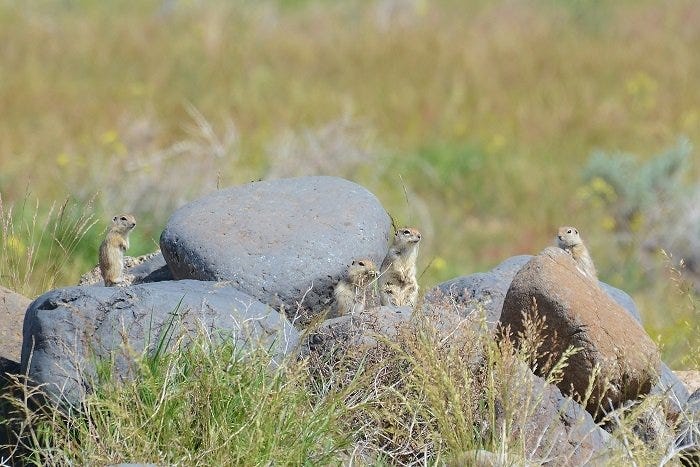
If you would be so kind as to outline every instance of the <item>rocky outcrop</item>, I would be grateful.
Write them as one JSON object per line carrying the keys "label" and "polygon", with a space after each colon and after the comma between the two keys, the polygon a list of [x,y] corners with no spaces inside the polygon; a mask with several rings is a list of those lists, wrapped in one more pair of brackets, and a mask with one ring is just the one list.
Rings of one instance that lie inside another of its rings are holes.
{"label": "rocky outcrop", "polygon": [[323,312],[331,301],[333,287],[354,259],[364,257],[380,264],[386,253],[391,226],[389,217],[375,196],[357,184],[336,177],[304,177],[292,179],[258,182],[239,187],[220,190],[180,208],[170,218],[160,240],[162,252],[176,279],[223,280],[263,302],[284,310],[293,322],[305,321]]}
{"label": "rocky outcrop", "polygon": [[[599,405],[608,408],[648,393],[655,383],[660,365],[658,349],[637,321],[594,283],[578,272],[572,258],[559,248],[547,248],[523,267],[514,277],[504,302],[501,324],[509,328],[512,336],[518,341],[518,334],[524,331],[523,312],[529,312],[535,307],[537,315],[545,317],[547,327],[542,348],[550,352],[555,360],[569,346],[582,349],[569,358],[559,386],[564,393],[578,397],[585,395],[595,367],[600,367],[601,376],[597,377],[587,407],[590,413],[597,413]],[[545,363],[540,360],[540,368]]]}
{"label": "rocky outcrop", "polygon": [[[468,318],[475,328],[483,321],[492,332],[500,319],[505,296],[516,273],[534,257],[530,255],[519,255],[507,259],[490,271],[485,273],[477,273],[452,279],[437,285],[425,293],[423,309],[455,313],[460,316]],[[626,310],[641,324],[641,316],[632,298],[623,291],[603,282],[599,282],[601,289]]]}
{"label": "rocky outcrop", "polygon": [[327,320],[322,323],[310,333],[306,347],[308,351],[319,355],[344,354],[352,352],[360,354],[378,346],[378,338],[394,339],[402,329],[409,325],[412,314],[409,307],[400,307],[384,306],[370,309],[362,313],[354,315],[347,315]]}
{"label": "rocky outcrop", "polygon": [[6,288],[0,286],[0,358],[4,358],[12,360],[19,360],[22,343],[22,325],[24,314],[31,301],[31,300]]}
{"label": "rocky outcrop", "polygon": [[489,329],[493,330],[500,318],[505,296],[513,278],[519,269],[532,258],[528,254],[509,258],[491,271],[484,273],[477,273],[453,279],[442,283],[427,291],[424,298],[423,306],[424,310],[436,313],[452,313],[467,319],[476,329],[483,320]]}
{"label": "rocky outcrop", "polygon": [[152,283],[123,288],[107,287],[73,287],[51,291],[37,298],[28,309],[24,321],[24,340],[22,349],[21,368],[34,384],[44,385],[44,391],[54,399],[66,404],[75,404],[91,389],[97,361],[111,362],[112,375],[122,378],[130,378],[132,361],[144,352],[153,353],[160,345],[175,342],[180,335],[193,336],[207,334],[213,338],[230,339],[240,348],[259,347],[270,348],[276,360],[295,350],[299,335],[281,314],[244,293],[223,284],[187,280]]}
{"label": "rocky outcrop", "polygon": [[[134,285],[144,283],[173,280],[173,276],[160,251],[157,251],[149,254],[136,257],[125,256],[124,261],[124,268],[123,285]],[[78,285],[84,286],[89,285],[104,285],[99,265],[94,267],[91,271],[82,275],[79,281]]]}

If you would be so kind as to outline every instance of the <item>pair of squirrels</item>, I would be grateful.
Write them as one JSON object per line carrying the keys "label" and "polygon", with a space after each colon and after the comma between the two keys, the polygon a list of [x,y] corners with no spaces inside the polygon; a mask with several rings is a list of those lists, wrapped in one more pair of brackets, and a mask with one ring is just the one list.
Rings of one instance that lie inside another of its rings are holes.
{"label": "pair of squirrels", "polygon": [[376,284],[381,305],[406,306],[415,307],[418,297],[418,284],[416,278],[416,262],[421,238],[421,234],[416,228],[404,227],[397,230],[392,243],[378,271],[373,261],[369,259],[354,260],[349,267],[346,276],[338,282],[334,289],[335,309],[335,314],[339,316],[360,313],[366,308],[377,305],[374,285]]}

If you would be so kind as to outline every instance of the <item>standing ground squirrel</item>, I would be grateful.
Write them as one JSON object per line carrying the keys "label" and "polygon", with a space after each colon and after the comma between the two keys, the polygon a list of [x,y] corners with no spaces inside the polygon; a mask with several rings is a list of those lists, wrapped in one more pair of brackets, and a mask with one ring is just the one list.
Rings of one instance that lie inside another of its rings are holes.
{"label": "standing ground squirrel", "polygon": [[348,314],[352,314],[361,313],[366,307],[376,305],[372,281],[379,275],[374,262],[369,259],[360,259],[352,262],[348,269],[346,276],[338,282],[334,289],[335,306],[336,316],[342,316]]}
{"label": "standing ground squirrel", "polygon": [[563,226],[558,229],[557,240],[557,246],[571,255],[584,274],[597,282],[597,273],[593,261],[576,228],[571,226]]}
{"label": "standing ground squirrel", "polygon": [[413,228],[404,227],[396,231],[393,243],[382,263],[379,279],[379,290],[382,305],[409,306],[413,307],[417,304],[418,292],[418,286],[416,278],[416,262],[421,234],[418,230]]}
{"label": "standing ground squirrel", "polygon": [[122,273],[124,265],[124,253],[129,247],[129,241],[128,236],[130,232],[136,224],[134,216],[127,214],[113,217],[112,222],[107,232],[107,234],[99,249],[99,266],[106,287],[113,286],[122,283]]}

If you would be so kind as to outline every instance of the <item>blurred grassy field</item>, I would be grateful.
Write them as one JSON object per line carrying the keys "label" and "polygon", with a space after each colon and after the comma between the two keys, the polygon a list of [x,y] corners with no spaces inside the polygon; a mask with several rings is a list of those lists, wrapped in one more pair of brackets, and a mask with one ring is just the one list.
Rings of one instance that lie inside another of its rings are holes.
{"label": "blurred grassy field", "polygon": [[[666,359],[676,364],[697,340],[688,342],[694,333],[678,331],[686,320],[690,330],[697,315],[671,282],[640,280],[635,257],[615,251],[603,215],[582,197],[581,170],[592,150],[627,151],[647,158],[673,144],[681,134],[698,144],[700,136],[700,53],[700,5],[695,1],[467,1],[384,0],[364,1],[74,1],[0,2],[0,192],[5,205],[22,203],[25,198],[40,199],[40,211],[70,195],[80,206],[97,193],[94,211],[98,221],[60,270],[57,285],[70,284],[95,263],[101,228],[115,212],[134,211],[139,219],[130,254],[151,252],[172,209],[197,195],[216,188],[274,176],[320,173],[349,177],[371,189],[400,223],[415,224],[426,233],[422,252],[423,286],[491,267],[513,254],[535,253],[551,243],[557,225],[576,224],[590,245],[602,279],[629,291],[641,306],[648,330],[665,345]],[[40,294],[43,283],[30,281],[28,294]],[[700,175],[696,160],[692,177]],[[49,267],[38,260],[36,270]]]}

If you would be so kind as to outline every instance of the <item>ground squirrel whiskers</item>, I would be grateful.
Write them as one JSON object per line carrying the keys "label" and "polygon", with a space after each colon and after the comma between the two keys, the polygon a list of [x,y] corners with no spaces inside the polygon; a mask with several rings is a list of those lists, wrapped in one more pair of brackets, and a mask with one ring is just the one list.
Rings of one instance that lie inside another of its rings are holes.
{"label": "ground squirrel whiskers", "polygon": [[360,313],[367,307],[375,305],[376,301],[373,291],[372,282],[379,274],[373,261],[363,258],[352,262],[348,269],[346,276],[338,282],[334,289],[335,309],[337,316]]}
{"label": "ground squirrel whiskers", "polygon": [[570,254],[584,274],[590,278],[597,281],[597,273],[593,261],[576,228],[571,226],[563,226],[558,229],[557,238],[557,246]]}
{"label": "ground squirrel whiskers", "polygon": [[114,216],[105,238],[101,244],[99,250],[99,267],[106,286],[110,286],[119,285],[122,281],[122,275],[124,264],[124,253],[129,247],[129,241],[128,237],[130,232],[136,225],[134,215],[124,214],[118,216]]}
{"label": "ground squirrel whiskers", "polygon": [[421,234],[418,230],[413,228],[404,227],[397,230],[392,244],[382,264],[379,279],[379,290],[382,305],[409,306],[413,307],[417,304],[418,292],[418,286],[416,278],[416,262],[421,238]]}

